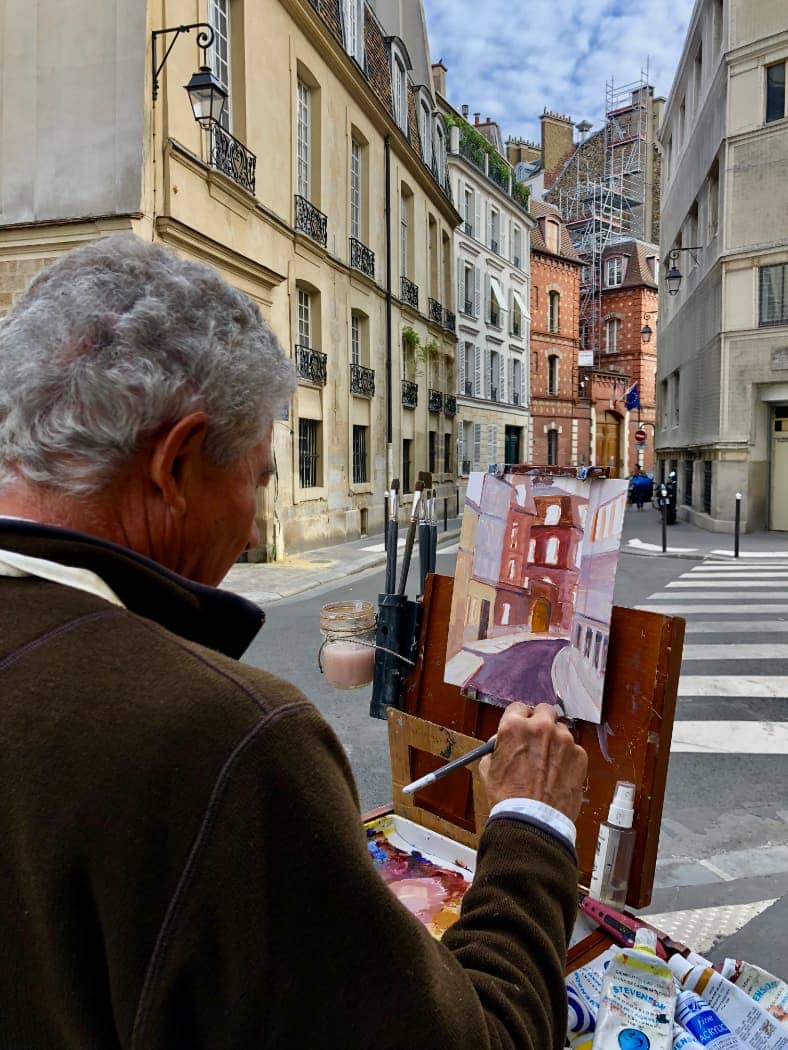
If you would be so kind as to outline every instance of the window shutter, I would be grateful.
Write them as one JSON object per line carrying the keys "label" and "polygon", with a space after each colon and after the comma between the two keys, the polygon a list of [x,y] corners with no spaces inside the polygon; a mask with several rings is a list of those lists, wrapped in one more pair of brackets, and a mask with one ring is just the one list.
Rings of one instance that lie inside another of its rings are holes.
{"label": "window shutter", "polygon": [[474,349],[474,395],[477,397],[483,397],[482,386],[482,375],[481,348],[477,345]]}
{"label": "window shutter", "polygon": [[466,344],[463,343],[458,353],[458,394],[464,394],[465,382],[465,360]]}
{"label": "window shutter", "polygon": [[520,377],[520,401],[522,406],[526,406],[527,382],[528,357],[525,354],[521,362]]}
{"label": "window shutter", "polygon": [[481,295],[480,281],[481,275],[478,267],[474,266],[473,270],[474,284],[474,315],[476,318],[480,317],[480,309],[481,305],[480,301]]}
{"label": "window shutter", "polygon": [[492,464],[497,463],[497,426],[491,423],[488,427],[488,464]]}
{"label": "window shutter", "polygon": [[484,347],[484,366],[482,379],[483,383],[480,393],[481,397],[489,398],[491,394],[490,385],[491,352],[489,347]]}
{"label": "window shutter", "polygon": [[474,220],[473,235],[477,240],[481,240],[481,202],[480,195],[477,191],[473,190]]}
{"label": "window shutter", "polygon": [[499,387],[498,396],[500,401],[505,402],[506,400],[506,363],[503,354],[499,354]]}
{"label": "window shutter", "polygon": [[481,431],[482,427],[481,423],[473,423],[474,435],[473,464],[475,471],[479,469],[481,462]]}

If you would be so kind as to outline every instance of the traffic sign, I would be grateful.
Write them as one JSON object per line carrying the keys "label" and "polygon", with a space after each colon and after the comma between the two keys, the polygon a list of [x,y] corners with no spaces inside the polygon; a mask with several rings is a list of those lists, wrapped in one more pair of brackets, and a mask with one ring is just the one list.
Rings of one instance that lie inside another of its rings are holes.
{"label": "traffic sign", "polygon": [[634,437],[636,442],[642,444],[646,442],[647,438],[647,432],[643,429],[638,429],[635,433]]}

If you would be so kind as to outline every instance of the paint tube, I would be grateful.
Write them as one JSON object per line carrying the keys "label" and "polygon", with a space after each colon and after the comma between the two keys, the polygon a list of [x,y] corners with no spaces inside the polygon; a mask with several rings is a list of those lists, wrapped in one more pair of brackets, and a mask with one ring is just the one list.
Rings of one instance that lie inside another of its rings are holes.
{"label": "paint tube", "polygon": [[743,1046],[749,1050],[788,1050],[788,1026],[783,1025],[754,1001],[743,989],[732,983],[710,967],[694,966],[677,954],[670,959],[669,966],[678,982],[688,990],[696,992],[725,1023]]}
{"label": "paint tube", "polygon": [[678,994],[676,1008],[676,1019],[695,1039],[701,1046],[716,1050],[742,1050],[742,1045],[722,1019],[694,992],[685,990]]}
{"label": "paint tube", "polygon": [[656,954],[656,931],[644,928],[636,931],[634,948],[623,948],[616,951],[605,973],[600,1009],[597,1018],[592,1050],[672,1050],[676,987],[671,970]]}
{"label": "paint tube", "polygon": [[703,1050],[702,1046],[695,1038],[692,1034],[678,1024],[674,1024],[673,1035],[673,1050]]}
{"label": "paint tube", "polygon": [[720,971],[723,976],[747,993],[760,1006],[781,1022],[788,1023],[788,984],[784,981],[759,967],[742,960],[726,958],[721,965]]}
{"label": "paint tube", "polygon": [[597,956],[591,963],[574,971],[566,979],[568,1014],[568,1034],[570,1038],[593,1032],[595,1025],[595,1019],[599,1010],[605,969],[618,949],[611,948]]}

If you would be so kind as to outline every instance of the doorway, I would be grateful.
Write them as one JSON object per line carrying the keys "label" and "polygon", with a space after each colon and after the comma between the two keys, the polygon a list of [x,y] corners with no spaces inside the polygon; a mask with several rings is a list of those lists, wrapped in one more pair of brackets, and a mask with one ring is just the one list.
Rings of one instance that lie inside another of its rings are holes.
{"label": "doorway", "polygon": [[522,461],[520,453],[522,428],[508,425],[505,428],[505,438],[504,461],[506,465],[518,464]]}
{"label": "doorway", "polygon": [[481,599],[480,617],[478,631],[478,640],[485,639],[488,637],[490,610],[490,600]]}
{"label": "doorway", "polygon": [[550,616],[551,609],[550,604],[545,598],[537,598],[534,602],[531,614],[531,622],[530,627],[531,633],[545,633],[549,630]]}
{"label": "doorway", "polygon": [[604,416],[599,418],[597,422],[596,445],[596,465],[610,468],[610,477],[619,477],[621,438],[621,419],[611,411],[605,411]]}
{"label": "doorway", "polygon": [[770,529],[780,531],[788,531],[788,406],[778,406],[773,410],[772,427],[770,503]]}

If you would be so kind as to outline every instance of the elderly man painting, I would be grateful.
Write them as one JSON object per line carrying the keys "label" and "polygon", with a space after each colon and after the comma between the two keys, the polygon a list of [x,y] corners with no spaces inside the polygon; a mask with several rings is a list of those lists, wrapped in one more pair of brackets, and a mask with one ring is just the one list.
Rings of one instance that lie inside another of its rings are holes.
{"label": "elderly man painting", "polygon": [[587,759],[549,709],[515,705],[504,714],[495,752],[484,768],[488,796],[498,806],[482,837],[478,873],[459,920],[440,944],[398,903],[372,867],[361,832],[355,788],[344,752],[313,706],[293,686],[237,661],[264,619],[256,606],[214,588],[246,545],[253,543],[256,491],[271,475],[271,421],[293,391],[291,367],[255,306],[210,269],[128,236],[76,249],[41,275],[0,327],[0,939],[0,1045],[17,1048],[208,1048],[515,1047],[545,1050],[563,1046],[565,1014],[562,971],[567,936],[573,922],[576,867],[572,843]]}

